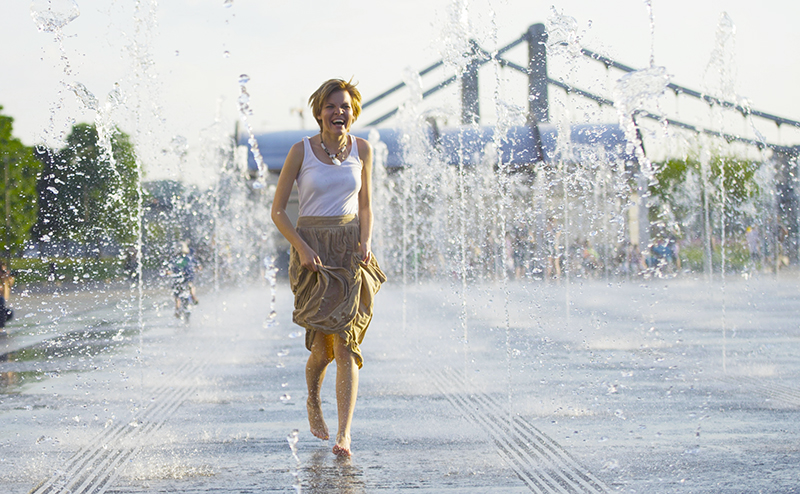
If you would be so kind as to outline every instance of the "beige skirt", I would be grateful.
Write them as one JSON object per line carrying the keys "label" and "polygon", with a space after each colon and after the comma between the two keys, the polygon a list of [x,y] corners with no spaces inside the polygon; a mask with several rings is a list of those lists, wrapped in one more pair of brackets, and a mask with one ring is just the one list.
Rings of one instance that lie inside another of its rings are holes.
{"label": "beige skirt", "polygon": [[354,215],[332,217],[299,217],[296,229],[305,242],[319,255],[322,264],[316,272],[301,267],[298,253],[292,247],[289,268],[290,284],[295,297],[295,308],[292,321],[306,329],[306,347],[310,350],[317,331],[342,337],[355,356],[359,369],[364,361],[359,347],[371,321],[373,312],[373,298],[386,278],[373,255],[368,264],[361,260],[357,250],[360,240],[360,228],[358,218]]}

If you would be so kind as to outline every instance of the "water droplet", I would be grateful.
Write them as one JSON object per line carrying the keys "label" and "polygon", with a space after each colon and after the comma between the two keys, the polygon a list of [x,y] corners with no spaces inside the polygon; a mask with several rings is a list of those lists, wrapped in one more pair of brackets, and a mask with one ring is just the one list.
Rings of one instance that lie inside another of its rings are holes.
{"label": "water droplet", "polygon": [[280,397],[280,401],[284,403],[286,403],[290,401],[291,399],[291,397],[287,392]]}
{"label": "water droplet", "polygon": [[33,0],[31,3],[30,12],[33,19],[36,24],[39,31],[55,33],[79,16],[80,12],[77,3],[73,0]]}
{"label": "water droplet", "polygon": [[184,137],[180,135],[176,135],[171,139],[170,144],[173,152],[178,156],[182,157],[186,154],[188,147],[188,140]]}
{"label": "water droplet", "polygon": [[574,57],[580,55],[580,50],[578,28],[578,21],[573,17],[561,14],[552,6],[552,14],[547,20],[547,47],[548,51],[553,53],[564,52]]}
{"label": "water droplet", "polygon": [[613,470],[619,468],[619,464],[618,460],[614,459],[613,459],[606,462],[603,467],[604,470]]}
{"label": "water droplet", "polygon": [[293,457],[299,464],[300,460],[297,454],[297,444],[299,440],[299,429],[294,429],[286,438],[292,452]]}
{"label": "water droplet", "polygon": [[241,74],[239,77],[239,84],[242,85],[246,84],[248,83],[250,79],[248,75],[246,74]]}
{"label": "water droplet", "polygon": [[75,82],[72,84],[68,84],[67,88],[75,94],[78,98],[88,109],[93,110],[98,110],[98,101],[96,97],[88,89],[85,85],[79,82]]}
{"label": "water droplet", "polygon": [[230,52],[227,50],[226,49],[223,53],[223,57],[225,58],[229,58],[230,56]]}
{"label": "water droplet", "polygon": [[108,93],[107,100],[113,107],[119,106],[123,101],[123,99],[119,83],[114,83],[113,89]]}
{"label": "water droplet", "polygon": [[224,0],[223,4],[225,8],[229,8],[233,6],[234,0]]}

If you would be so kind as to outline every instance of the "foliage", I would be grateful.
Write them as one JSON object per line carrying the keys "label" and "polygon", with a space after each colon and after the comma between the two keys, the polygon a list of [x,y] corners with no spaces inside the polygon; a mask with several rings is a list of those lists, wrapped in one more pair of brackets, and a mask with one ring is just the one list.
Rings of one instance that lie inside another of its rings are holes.
{"label": "foliage", "polygon": [[[735,272],[741,272],[754,267],[761,267],[756,265],[755,261],[750,258],[750,254],[746,246],[741,242],[732,242],[727,244],[725,248],[726,264],[726,272],[730,273]],[[683,245],[680,250],[680,256],[683,269],[696,272],[702,272],[704,269],[704,247],[701,242],[696,242]],[[715,270],[719,270],[722,264],[722,248],[720,244],[715,244],[712,248],[712,264],[716,267]]]}
{"label": "foliage", "polygon": [[707,202],[712,225],[717,225],[724,204],[726,234],[741,234],[752,219],[764,191],[757,181],[757,176],[761,163],[727,157],[714,157],[708,164],[707,169],[703,170],[701,162],[693,159],[672,159],[658,165],[655,184],[650,186],[650,221],[661,225],[668,231],[681,234],[692,229],[695,237],[700,236],[703,230],[702,207],[697,207]]}
{"label": "foliage", "polygon": [[143,210],[143,242],[145,249],[143,260],[144,266],[157,269],[162,268],[173,258],[180,243],[185,241],[192,248],[196,259],[202,263],[211,261],[210,245],[214,222],[212,208],[215,204],[211,191],[201,192],[194,186],[188,186],[172,180],[159,180],[142,183],[142,187],[147,194]]}
{"label": "foliage", "polygon": [[65,147],[57,151],[45,148],[37,149],[38,155],[43,164],[43,170],[37,185],[40,214],[33,230],[34,240],[45,243],[73,242],[91,246],[92,255],[98,256],[107,248],[131,243],[135,237],[138,214],[137,174],[133,146],[128,135],[115,129],[111,134],[110,149],[99,145],[96,126],[88,124],[76,124],[67,138]]}
{"label": "foliage", "polygon": [[183,184],[170,180],[162,180],[144,183],[142,188],[148,192],[148,200],[144,203],[143,241],[147,248],[144,263],[149,267],[158,269],[164,267],[174,253],[179,242],[186,238],[183,230],[186,223],[186,192]]}
{"label": "foliage", "polygon": [[0,243],[4,244],[2,255],[7,257],[19,255],[29,237],[30,230],[37,217],[36,182],[42,164],[34,156],[33,149],[23,145],[19,139],[13,137],[13,118],[0,114],[0,199],[2,203],[2,213],[4,219],[0,225]]}

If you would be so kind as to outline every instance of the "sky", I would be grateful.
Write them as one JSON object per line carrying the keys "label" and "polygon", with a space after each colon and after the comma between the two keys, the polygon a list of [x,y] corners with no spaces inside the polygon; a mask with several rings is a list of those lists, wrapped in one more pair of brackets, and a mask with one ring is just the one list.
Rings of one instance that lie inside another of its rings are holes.
{"label": "sky", "polygon": [[[449,61],[462,40],[470,36],[490,52],[518,38],[530,25],[558,18],[574,18],[578,45],[606,55],[632,67],[664,66],[673,82],[698,90],[723,90],[734,99],[746,98],[754,109],[800,121],[800,67],[793,52],[800,44],[800,30],[796,29],[800,3],[788,0],[523,0],[341,0],[337,1],[197,0],[49,0],[55,7],[77,7],[80,14],[62,27],[60,35],[38,29],[31,14],[48,0],[0,0],[0,104],[3,114],[14,118],[14,134],[26,144],[54,144],[74,122],[111,122],[135,138],[147,179],[174,178],[208,185],[216,166],[209,149],[244,123],[239,115],[240,77],[246,73],[250,112],[246,121],[255,133],[304,128],[315,134],[316,124],[305,109],[308,97],[324,80],[335,77],[357,81],[365,101],[402,81],[407,71],[419,71],[446,55]],[[506,70],[488,68],[481,71],[482,120],[489,124],[496,116],[496,101],[526,106],[525,77]],[[607,71],[593,62],[566,58],[549,60],[550,74],[609,98],[621,71]],[[686,101],[665,95],[652,103],[656,109],[688,120],[709,119]],[[753,123],[769,141],[789,145],[800,144],[800,132],[760,120]],[[718,49],[718,27],[723,11],[736,27],[732,41],[725,45],[725,68],[710,63]],[[390,102],[365,110],[360,122],[366,122],[408,99],[408,92],[399,92]],[[457,91],[455,86],[428,104],[456,114]],[[83,86],[100,102],[94,111],[67,88]],[[448,75],[444,69],[423,78],[423,89],[432,86]],[[525,66],[525,48],[509,51],[508,58]],[[107,96],[116,86],[121,96],[107,106]],[[614,120],[613,110],[597,118]]]}

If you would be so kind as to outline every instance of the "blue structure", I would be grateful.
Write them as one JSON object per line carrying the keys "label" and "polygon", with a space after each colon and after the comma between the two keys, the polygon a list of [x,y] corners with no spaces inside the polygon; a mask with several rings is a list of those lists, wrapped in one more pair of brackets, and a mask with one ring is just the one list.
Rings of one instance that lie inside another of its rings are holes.
{"label": "blue structure", "polygon": [[[528,126],[516,126],[509,129],[500,146],[503,164],[511,171],[528,169],[535,163],[544,162],[551,165],[559,158],[556,154],[557,127],[548,125],[540,125],[534,130]],[[494,141],[495,127],[468,127],[450,128],[439,130],[431,126],[425,130],[431,146],[439,149],[448,165],[470,167],[483,163],[488,145]],[[605,152],[604,159],[615,161],[620,160],[634,162],[636,158],[625,153],[627,142],[623,130],[617,125],[610,124],[590,125],[572,126],[570,139],[576,148],[601,147]],[[269,171],[278,174],[292,145],[300,141],[303,137],[316,134],[314,129],[263,133],[255,136],[260,152]],[[403,130],[394,128],[365,128],[352,131],[353,135],[367,139],[372,130],[376,130],[388,151],[385,167],[391,170],[403,169],[406,165],[401,142]],[[255,174],[258,168],[250,151],[248,157],[248,169]],[[247,136],[240,136],[239,145],[247,145]],[[579,153],[567,161],[581,161]],[[538,129],[539,139],[535,135]]]}

